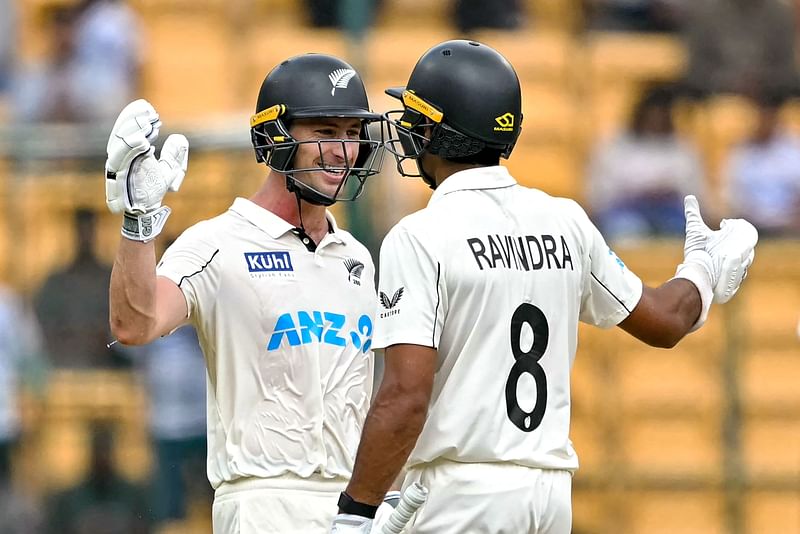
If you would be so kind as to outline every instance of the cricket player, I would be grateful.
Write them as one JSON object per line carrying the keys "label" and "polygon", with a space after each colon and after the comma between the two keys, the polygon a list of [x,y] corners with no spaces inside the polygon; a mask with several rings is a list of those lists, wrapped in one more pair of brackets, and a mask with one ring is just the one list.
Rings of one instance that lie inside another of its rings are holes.
{"label": "cricket player", "polygon": [[[725,302],[735,294],[753,258],[757,232],[746,220],[727,220],[716,232],[704,225],[695,197],[687,197],[684,260],[674,278],[655,288],[648,287],[612,252],[578,203],[520,185],[498,161],[511,155],[522,124],[520,83],[512,65],[494,49],[479,43],[460,40],[441,43],[422,55],[405,87],[386,90],[400,101],[403,109],[386,115],[396,132],[387,142],[403,174],[412,174],[407,162],[434,191],[427,207],[402,219],[386,236],[380,252],[380,303],[374,345],[385,349],[385,374],[366,422],[346,500],[371,511],[405,464],[405,487],[419,481],[430,493],[405,532],[422,534],[531,533],[568,534],[571,530],[571,478],[579,463],[570,441],[570,371],[576,352],[579,320],[603,328],[617,326],[650,345],[669,348],[705,322],[712,301]],[[358,526],[336,532],[370,532],[368,512]]]}
{"label": "cricket player", "polygon": [[105,196],[111,212],[123,212],[122,236],[109,285],[112,333],[124,344],[145,344],[189,321],[196,328],[208,369],[208,477],[215,490],[213,529],[216,534],[325,534],[335,514],[337,500],[349,477],[371,394],[373,369],[372,344],[375,306],[374,265],[366,248],[338,225],[326,207],[340,200],[356,200],[368,178],[378,172],[383,151],[381,140],[372,140],[367,125],[382,118],[370,111],[365,89],[357,72],[343,60],[327,55],[309,54],[290,58],[274,68],[262,82],[250,128],[256,159],[269,167],[263,185],[249,198],[236,198],[227,212],[188,228],[165,253],[156,267],[153,239],[160,233],[171,210],[161,203],[167,190],[177,190],[187,169],[188,141],[181,135],[169,135],[156,160],[154,146],[161,123],[155,109],[142,99],[123,109],[109,138]]}

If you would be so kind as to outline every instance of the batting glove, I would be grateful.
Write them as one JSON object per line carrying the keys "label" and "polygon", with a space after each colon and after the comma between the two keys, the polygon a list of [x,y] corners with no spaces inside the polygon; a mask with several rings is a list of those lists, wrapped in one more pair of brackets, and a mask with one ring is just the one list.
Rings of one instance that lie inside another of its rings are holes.
{"label": "batting glove", "polygon": [[333,521],[330,534],[371,534],[373,523],[373,519],[367,518],[359,515],[349,514],[343,514],[341,513],[336,515]]}
{"label": "batting glove", "polygon": [[338,514],[335,518],[332,525],[331,534],[382,534],[384,525],[388,523],[389,519],[400,501],[401,495],[400,491],[389,491],[385,496],[383,501],[379,506],[376,511],[374,519],[370,519],[362,516],[350,514]]}
{"label": "batting glove", "polygon": [[702,219],[696,197],[690,195],[685,198],[686,235],[683,263],[678,266],[675,277],[688,279],[697,287],[701,297],[702,306],[700,316],[691,331],[699,329],[705,323],[712,302],[726,303],[738,290],[754,257],[754,250],[758,237],[756,229],[748,222],[742,219],[723,220],[718,231],[711,230]]}
{"label": "batting glove", "polygon": [[123,109],[114,125],[107,145],[106,176],[106,203],[113,213],[123,212],[122,235],[128,239],[146,242],[152,240],[161,232],[170,213],[171,209],[160,204],[167,190],[177,191],[182,183],[188,165],[188,141],[183,135],[175,134],[169,136],[162,147],[160,159],[156,159],[153,144],[157,138],[161,124],[155,109],[146,101],[141,99],[131,103]]}

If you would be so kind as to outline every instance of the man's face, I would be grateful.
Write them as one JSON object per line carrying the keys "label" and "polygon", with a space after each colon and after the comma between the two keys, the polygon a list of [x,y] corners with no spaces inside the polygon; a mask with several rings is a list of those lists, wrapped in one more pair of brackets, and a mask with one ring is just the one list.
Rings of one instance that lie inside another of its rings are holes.
{"label": "man's face", "polygon": [[294,169],[322,168],[316,171],[295,173],[294,177],[321,193],[331,196],[335,194],[346,174],[345,167],[354,167],[359,152],[361,121],[355,118],[316,118],[294,120],[289,131],[296,141],[324,141],[319,143],[303,143],[298,145],[293,164]]}

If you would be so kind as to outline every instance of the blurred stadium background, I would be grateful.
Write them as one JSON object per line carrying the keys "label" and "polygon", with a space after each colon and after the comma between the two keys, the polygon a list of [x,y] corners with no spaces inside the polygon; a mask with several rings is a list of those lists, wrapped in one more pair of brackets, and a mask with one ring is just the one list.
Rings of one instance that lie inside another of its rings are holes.
{"label": "blurred stadium background", "polygon": [[[582,463],[573,483],[575,533],[679,533],[715,534],[800,533],[800,343],[800,242],[791,234],[761,240],[754,265],[739,296],[731,304],[713,309],[708,325],[671,351],[653,350],[619,333],[584,329],[573,375],[573,439]],[[166,230],[173,236],[194,222],[225,210],[235,195],[248,196],[265,176],[250,150],[248,123],[260,82],[271,67],[291,55],[312,51],[344,56],[362,70],[374,110],[386,111],[394,105],[382,89],[404,83],[417,58],[434,43],[463,35],[454,22],[451,3],[443,0],[383,0],[368,28],[356,22],[341,29],[312,25],[307,3],[297,0],[130,0],[143,36],[143,61],[136,95],[149,99],[161,114],[165,132],[185,132],[191,143],[189,171],[180,193],[166,197],[174,212]],[[648,83],[681,81],[687,66],[687,48],[680,32],[586,30],[585,7],[579,0],[521,0],[516,5],[524,16],[514,29],[476,29],[468,35],[500,50],[516,67],[523,85],[524,123],[519,144],[507,164],[518,181],[554,194],[586,201],[586,163],[594,144],[623,126],[639,93]],[[91,209],[98,217],[96,253],[106,263],[113,261],[120,224],[104,207],[102,171],[106,138],[114,117],[88,122],[17,121],[12,96],[0,92],[0,279],[30,304],[51,272],[64,268],[74,258],[77,238],[72,222],[75,209]],[[20,389],[22,426],[12,458],[11,486],[41,509],[49,496],[76,483],[88,472],[91,423],[100,420],[114,425],[116,465],[128,480],[145,485],[153,473],[153,451],[146,421],[150,399],[135,368],[54,366],[39,395]],[[731,148],[749,137],[757,112],[745,95],[715,94],[701,101],[679,101],[673,112],[678,131],[698,147],[706,173],[703,204],[714,224],[725,215],[723,163]],[[382,175],[370,180],[363,203],[334,207],[340,221],[376,250],[383,235],[403,214],[425,205],[429,194],[422,184],[398,178],[388,158]],[[14,0],[15,55],[18,65],[34,64],[49,54],[51,10],[76,3],[72,0]],[[615,252],[648,283],[669,279],[682,254],[682,238],[652,238],[616,242]],[[210,532],[208,500],[195,498],[185,518],[154,529],[163,532]],[[800,134],[800,102],[791,97],[782,104],[781,116],[789,130]],[[0,533],[46,532],[24,524],[0,517]],[[351,22],[359,20],[369,0],[343,0]]]}

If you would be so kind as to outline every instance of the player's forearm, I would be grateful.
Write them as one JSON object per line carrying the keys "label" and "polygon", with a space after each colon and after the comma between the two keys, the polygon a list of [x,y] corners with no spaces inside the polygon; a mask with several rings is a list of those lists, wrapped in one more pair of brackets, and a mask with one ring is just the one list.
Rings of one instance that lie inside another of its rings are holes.
{"label": "player's forearm", "polygon": [[353,476],[346,491],[354,500],[365,503],[379,505],[401,471],[423,427],[427,415],[428,399],[425,395],[411,395],[389,385],[380,389],[367,418],[357,456]]}
{"label": "player's forearm", "polygon": [[644,342],[655,347],[670,348],[676,345],[691,329],[701,312],[701,299],[698,290],[690,281],[683,279],[673,279],[656,288],[645,287],[640,301],[629,317],[619,326]]}
{"label": "player's forearm", "polygon": [[152,340],[156,321],[156,289],[155,252],[153,242],[145,243],[122,238],[112,270],[110,286],[110,323],[112,334],[122,343],[132,345],[144,344]]}

